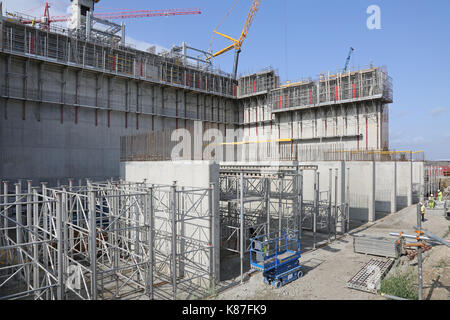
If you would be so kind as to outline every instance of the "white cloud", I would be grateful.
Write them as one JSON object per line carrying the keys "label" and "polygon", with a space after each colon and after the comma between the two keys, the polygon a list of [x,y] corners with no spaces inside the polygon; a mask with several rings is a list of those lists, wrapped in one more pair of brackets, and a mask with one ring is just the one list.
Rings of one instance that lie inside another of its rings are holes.
{"label": "white cloud", "polygon": [[431,115],[434,116],[438,116],[443,113],[446,112],[447,112],[448,109],[445,107],[439,107],[432,109],[430,112]]}
{"label": "white cloud", "polygon": [[138,40],[132,37],[128,36],[126,36],[126,43],[129,44],[130,44],[140,50],[145,51],[146,51],[148,47],[155,46],[156,48],[156,52],[158,53],[164,50],[166,51],[170,51],[170,50],[164,47],[144,41]]}
{"label": "white cloud", "polygon": [[391,147],[395,148],[394,149],[398,148],[403,149],[401,148],[414,149],[422,149],[427,142],[426,138],[422,136],[413,136],[406,134],[401,130],[393,130],[390,134],[390,141]]}
{"label": "white cloud", "polygon": [[426,141],[424,137],[422,136],[415,136],[417,137],[412,137],[411,139],[412,143],[417,144],[422,144]]}
{"label": "white cloud", "polygon": [[450,142],[450,131],[448,131],[443,134],[443,139],[445,140],[449,140]]}
{"label": "white cloud", "polygon": [[393,115],[395,116],[393,117],[400,118],[407,116],[409,113],[408,111],[404,110],[400,110],[396,112],[395,111]]}

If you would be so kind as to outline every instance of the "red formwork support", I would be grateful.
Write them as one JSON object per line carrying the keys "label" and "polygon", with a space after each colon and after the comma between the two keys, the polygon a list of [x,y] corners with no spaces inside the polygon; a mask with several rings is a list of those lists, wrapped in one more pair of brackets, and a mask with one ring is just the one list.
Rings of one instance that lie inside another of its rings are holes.
{"label": "red formwork support", "polygon": [[313,94],[311,89],[309,93],[310,97],[310,104],[313,104]]}
{"label": "red formwork support", "polygon": [[34,54],[34,39],[33,35],[30,35],[30,46],[29,50],[30,54]]}

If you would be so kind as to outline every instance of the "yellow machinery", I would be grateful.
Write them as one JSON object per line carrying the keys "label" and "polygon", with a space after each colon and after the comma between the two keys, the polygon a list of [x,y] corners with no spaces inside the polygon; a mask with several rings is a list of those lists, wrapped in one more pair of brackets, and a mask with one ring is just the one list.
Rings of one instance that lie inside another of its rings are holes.
{"label": "yellow machinery", "polygon": [[237,40],[229,36],[219,32],[215,29],[213,32],[231,41],[232,44],[221,50],[213,54],[205,60],[209,60],[212,58],[220,55],[229,51],[234,48],[235,50],[235,57],[233,69],[233,79],[235,79],[236,81],[239,55],[241,51],[241,47],[246,37],[252,22],[260,6],[261,0],[253,0],[251,7],[244,26],[240,36]]}

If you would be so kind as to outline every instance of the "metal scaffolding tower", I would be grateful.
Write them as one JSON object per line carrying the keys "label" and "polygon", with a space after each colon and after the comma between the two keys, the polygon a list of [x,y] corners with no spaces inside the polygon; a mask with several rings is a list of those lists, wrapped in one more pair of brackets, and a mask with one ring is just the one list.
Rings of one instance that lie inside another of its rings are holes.
{"label": "metal scaffolding tower", "polygon": [[3,182],[3,192],[0,207],[0,299],[81,299],[85,300],[132,299],[187,299],[200,298],[210,294],[215,286],[214,270],[215,266],[213,232],[214,217],[211,210],[214,196],[211,188],[204,189],[180,187],[175,184],[168,186],[112,181],[101,183],[87,182],[86,186],[74,186],[69,179],[69,185],[49,189],[44,182],[40,187],[32,187],[32,181],[28,181],[26,191],[18,182],[11,193],[7,181]]}

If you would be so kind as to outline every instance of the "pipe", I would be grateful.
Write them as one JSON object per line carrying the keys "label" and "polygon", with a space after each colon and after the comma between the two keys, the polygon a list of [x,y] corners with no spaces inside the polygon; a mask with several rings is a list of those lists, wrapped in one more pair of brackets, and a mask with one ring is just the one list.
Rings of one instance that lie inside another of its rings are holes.
{"label": "pipe", "polygon": [[382,296],[388,299],[397,300],[409,300],[407,299],[395,296],[390,295],[383,293],[381,293],[381,297]]}

